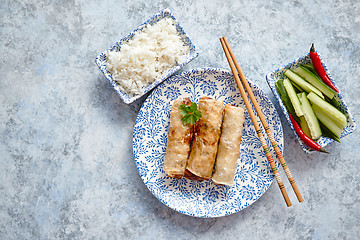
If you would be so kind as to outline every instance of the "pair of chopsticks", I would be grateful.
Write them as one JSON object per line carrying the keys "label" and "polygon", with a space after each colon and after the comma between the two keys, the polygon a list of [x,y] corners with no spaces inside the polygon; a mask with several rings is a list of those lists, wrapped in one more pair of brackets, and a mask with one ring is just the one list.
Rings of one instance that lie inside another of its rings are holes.
{"label": "pair of chopsticks", "polygon": [[299,190],[282,154],[267,123],[259,105],[258,104],[252,91],[234,55],[233,51],[232,51],[226,38],[222,37],[220,41],[231,69],[236,82],[239,89],[247,110],[249,114],[261,143],[276,180],[283,196],[288,207],[292,205],[292,204],[285,188],[284,184],[281,179],[279,172],[276,166],[273,158],[267,145],[256,117],[252,109],[252,107],[244,89],[244,86],[266,132],[275,151],[278,158],[295,193],[297,197],[299,202],[303,202],[304,200],[301,195]]}

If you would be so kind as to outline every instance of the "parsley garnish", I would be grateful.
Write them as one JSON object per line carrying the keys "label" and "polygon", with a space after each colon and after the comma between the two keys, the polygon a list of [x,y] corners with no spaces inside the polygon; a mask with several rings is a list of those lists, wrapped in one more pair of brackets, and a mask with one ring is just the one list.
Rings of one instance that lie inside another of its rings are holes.
{"label": "parsley garnish", "polygon": [[202,112],[197,110],[197,106],[196,103],[191,102],[191,106],[188,106],[184,104],[183,104],[178,108],[183,111],[180,112],[183,117],[181,119],[184,125],[188,124],[192,125],[194,124],[202,117],[201,113]]}

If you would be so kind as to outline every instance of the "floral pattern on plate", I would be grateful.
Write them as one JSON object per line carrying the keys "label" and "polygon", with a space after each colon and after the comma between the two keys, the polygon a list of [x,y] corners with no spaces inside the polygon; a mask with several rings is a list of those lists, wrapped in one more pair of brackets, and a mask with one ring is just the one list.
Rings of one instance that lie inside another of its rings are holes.
{"label": "floral pattern on plate", "polygon": [[[191,101],[197,102],[203,96],[207,96],[245,108],[243,101],[232,75],[229,71],[213,68],[202,68],[183,72],[173,76],[153,90],[144,103],[139,113],[135,124],[133,136],[133,149],[135,160],[139,174],[147,187],[162,203],[177,211],[188,215],[207,218],[225,216],[239,211],[250,205],[262,196],[274,180],[274,176],[269,165],[248,113],[245,110],[245,122],[242,137],[241,150],[235,177],[235,184],[231,186],[221,186],[213,184],[211,180],[200,182],[189,180],[184,178],[174,179],[167,177],[163,170],[163,166],[165,154],[172,102],[179,97],[189,97]],[[250,81],[248,81],[258,102],[262,109],[266,110],[266,119],[281,150],[283,150],[283,134],[279,116],[271,102],[261,89]],[[267,144],[271,147],[271,143],[267,139]],[[276,156],[272,149],[272,155]]]}

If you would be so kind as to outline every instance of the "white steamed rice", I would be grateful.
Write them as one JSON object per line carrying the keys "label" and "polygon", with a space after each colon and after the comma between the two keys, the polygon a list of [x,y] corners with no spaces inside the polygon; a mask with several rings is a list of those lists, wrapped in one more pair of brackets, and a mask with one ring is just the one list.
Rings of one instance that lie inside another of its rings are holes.
{"label": "white steamed rice", "polygon": [[114,52],[108,51],[107,62],[107,66],[113,78],[119,85],[120,90],[128,94],[133,95],[141,94],[147,86],[159,79],[172,67],[182,62],[186,56],[190,51],[189,47],[185,46],[177,32],[174,24],[174,20],[170,18],[164,18],[152,26],[150,25],[143,31],[135,33],[133,39],[121,46],[120,52]]}

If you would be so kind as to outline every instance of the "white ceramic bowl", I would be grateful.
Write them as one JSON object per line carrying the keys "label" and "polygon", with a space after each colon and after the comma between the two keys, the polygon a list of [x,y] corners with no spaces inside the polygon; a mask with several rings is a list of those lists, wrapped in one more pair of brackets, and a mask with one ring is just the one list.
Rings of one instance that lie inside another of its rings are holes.
{"label": "white ceramic bowl", "polygon": [[[283,78],[284,71],[287,69],[292,69],[297,67],[301,64],[307,64],[311,63],[310,54],[306,54],[291,62],[267,74],[266,77],[267,82],[281,107],[284,114],[299,143],[302,148],[306,153],[311,153],[315,151],[308,147],[299,137],[296,132],[290,119],[287,111],[281,100],[279,95],[275,87],[275,82],[279,79]],[[340,139],[353,132],[356,128],[355,121],[351,114],[349,109],[342,96],[339,89],[339,93],[335,95],[335,99],[340,103],[340,108],[347,118],[347,125],[343,130]],[[326,137],[321,137],[317,142],[320,146],[324,147],[335,141]],[[321,57],[320,56],[323,67],[333,83],[336,85],[331,75]]]}
{"label": "white ceramic bowl", "polygon": [[[98,56],[95,60],[99,68],[110,82],[115,90],[124,102],[128,104],[131,103],[144,95],[173,74],[180,69],[186,64],[198,56],[198,52],[188,36],[184,31],[177,20],[170,11],[169,9],[163,9],[126,36],[117,42],[107,50],[98,55]],[[144,30],[148,25],[153,25],[159,21],[165,18],[171,18],[174,22],[178,33],[185,46],[190,47],[190,52],[186,58],[181,62],[177,65],[169,69],[166,75],[162,76],[160,79],[156,79],[153,83],[147,86],[142,93],[134,96],[131,96],[120,90],[119,85],[112,77],[106,66],[107,58],[107,51],[121,51],[121,45],[125,44],[131,40],[136,32],[140,32]]]}

